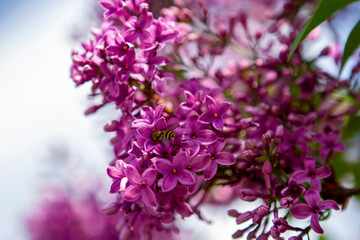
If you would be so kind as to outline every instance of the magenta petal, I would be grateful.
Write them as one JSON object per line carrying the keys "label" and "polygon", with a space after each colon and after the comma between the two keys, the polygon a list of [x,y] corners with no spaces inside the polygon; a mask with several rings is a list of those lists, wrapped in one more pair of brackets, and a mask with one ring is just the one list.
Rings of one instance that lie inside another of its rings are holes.
{"label": "magenta petal", "polygon": [[292,215],[296,218],[300,219],[304,219],[313,214],[312,208],[306,204],[302,203],[301,203],[292,207],[291,212]]}
{"label": "magenta petal", "polygon": [[147,186],[151,186],[155,182],[157,174],[157,171],[153,168],[149,168],[151,169],[147,169],[143,172],[142,176],[142,180],[146,183]]}
{"label": "magenta petal", "polygon": [[346,150],[346,145],[345,147],[344,143],[340,142],[336,144],[333,149],[336,151],[341,152],[342,152]]}
{"label": "magenta petal", "polygon": [[229,109],[231,104],[226,102],[225,103],[221,103],[219,106],[218,114],[221,116],[225,114]]}
{"label": "magenta petal", "polygon": [[325,158],[327,157],[331,150],[332,149],[326,146],[325,146],[321,148],[320,151],[320,157],[324,159]]}
{"label": "magenta petal", "polygon": [[166,127],[166,122],[164,118],[165,117],[162,117],[156,121],[154,125],[154,129],[157,130],[165,129]]}
{"label": "magenta petal", "polygon": [[204,176],[205,180],[208,180],[214,177],[216,173],[217,169],[217,162],[213,161],[211,161],[209,165],[205,170],[204,172]]}
{"label": "magenta petal", "polygon": [[165,175],[164,179],[163,177],[162,185],[162,189],[165,193],[166,192],[173,190],[176,187],[177,183],[177,178],[172,174],[168,174],[170,175]]}
{"label": "magenta petal", "polygon": [[171,162],[167,160],[163,159],[157,159],[154,164],[156,169],[162,174],[167,174],[172,172],[173,167]]}
{"label": "magenta petal", "polygon": [[211,96],[207,95],[206,98],[206,104],[209,111],[214,114],[215,113],[217,113],[217,105],[215,101]]}
{"label": "magenta petal", "polygon": [[223,121],[222,117],[217,117],[215,118],[214,119],[213,124],[214,128],[220,131],[222,131],[223,127]]}
{"label": "magenta petal", "polygon": [[220,152],[224,147],[226,143],[224,138],[219,138],[215,143],[211,144],[208,148],[210,154],[216,154]]}
{"label": "magenta petal", "polygon": [[180,203],[178,203],[176,210],[182,217],[189,217],[193,212],[192,208],[191,207],[188,203],[182,202]]}
{"label": "magenta petal", "polygon": [[200,122],[205,123],[207,124],[212,122],[215,118],[213,114],[214,113],[208,112],[206,112],[201,115],[200,116],[198,120]]}
{"label": "magenta petal", "polygon": [[216,160],[219,164],[226,165],[233,165],[236,161],[235,156],[234,158],[233,154],[225,152],[222,152],[216,155]]}
{"label": "magenta petal", "polygon": [[324,166],[322,167],[321,167],[315,170],[315,174],[317,178],[326,178],[330,176],[331,174],[331,169],[329,167],[325,166]]}
{"label": "magenta petal", "polygon": [[176,169],[184,169],[188,163],[188,158],[185,152],[181,152],[179,153],[174,157],[173,162],[173,167]]}
{"label": "magenta petal", "polygon": [[140,175],[137,170],[136,168],[131,165],[127,165],[125,171],[127,177],[130,183],[135,184],[141,184],[141,179]]}
{"label": "magenta petal", "polygon": [[121,180],[119,179],[117,180],[115,180],[112,184],[110,188],[110,193],[115,193],[119,192],[120,188],[120,186]]}
{"label": "magenta petal", "polygon": [[323,210],[331,208],[332,209],[338,210],[340,209],[337,203],[333,200],[325,200],[323,201],[322,201],[319,207],[319,210]]}
{"label": "magenta petal", "polygon": [[148,187],[143,187],[141,190],[142,200],[146,206],[151,207],[153,207],[157,205],[156,198],[154,192]]}
{"label": "magenta petal", "polygon": [[154,141],[149,139],[145,141],[144,147],[145,151],[149,151],[153,149],[154,147],[155,149]]}
{"label": "magenta petal", "polygon": [[142,128],[138,128],[137,131],[137,132],[142,138],[147,139],[151,139],[151,136],[154,130],[150,127],[140,127]]}
{"label": "magenta petal", "polygon": [[183,171],[179,171],[177,175],[177,178],[180,183],[184,185],[190,185],[194,183],[194,179],[192,173],[187,170],[181,170]]}
{"label": "magenta petal", "polygon": [[124,173],[116,168],[114,167],[109,167],[108,166],[107,171],[108,176],[114,179],[119,179],[123,177],[124,177]]}
{"label": "magenta petal", "polygon": [[154,119],[154,112],[152,108],[148,106],[145,106],[141,109],[140,114],[143,119],[147,119],[151,121],[155,120]]}
{"label": "magenta petal", "polygon": [[315,158],[311,157],[307,157],[306,159],[305,157],[304,164],[304,168],[308,171],[314,172],[313,171],[315,170],[316,166],[316,162]]}
{"label": "magenta petal", "polygon": [[217,136],[213,131],[209,130],[205,129],[207,130],[200,130],[197,134],[196,140],[200,143],[206,145],[214,143],[217,139]]}
{"label": "magenta petal", "polygon": [[124,194],[124,198],[126,201],[133,202],[137,200],[140,197],[141,193],[140,189],[140,185],[129,185],[125,190]]}
{"label": "magenta petal", "polygon": [[315,232],[319,234],[323,234],[324,232],[320,225],[319,220],[319,214],[316,214],[312,215],[310,222],[311,226],[311,227]]}
{"label": "magenta petal", "polygon": [[309,189],[305,194],[305,199],[307,203],[308,203],[311,208],[317,208],[320,202],[320,195],[319,191],[314,189]]}
{"label": "magenta petal", "polygon": [[155,110],[155,119],[156,119],[160,118],[162,114],[165,107],[165,105],[161,104],[157,106]]}
{"label": "magenta petal", "polygon": [[321,183],[319,179],[317,178],[312,178],[310,184],[310,186],[311,188],[316,190],[320,192],[322,187],[321,188]]}
{"label": "magenta petal", "polygon": [[308,172],[305,170],[298,170],[293,173],[291,178],[293,178],[295,182],[299,184],[300,183],[306,182],[309,178],[310,179]]}
{"label": "magenta petal", "polygon": [[191,163],[190,165],[191,169],[192,170],[196,172],[204,171],[208,166],[210,163],[210,154],[205,154],[207,155],[200,155],[194,158]]}

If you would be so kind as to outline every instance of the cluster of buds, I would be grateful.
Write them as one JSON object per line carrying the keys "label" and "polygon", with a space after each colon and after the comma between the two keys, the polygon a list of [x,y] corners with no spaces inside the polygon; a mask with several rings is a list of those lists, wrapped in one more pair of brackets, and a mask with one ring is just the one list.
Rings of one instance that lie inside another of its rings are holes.
{"label": "cluster of buds", "polygon": [[[319,223],[331,209],[339,210],[340,198],[331,199],[331,192],[327,191],[326,201],[323,189],[330,189],[338,193],[343,189],[336,183],[330,161],[336,153],[345,151],[345,145],[339,141],[345,118],[358,113],[360,97],[352,87],[351,80],[341,82],[315,66],[312,61],[304,60],[298,50],[288,63],[287,56],[304,17],[299,12],[307,1],[249,1],[249,7],[257,6],[273,13],[267,20],[241,11],[221,16],[212,11],[212,4],[222,7],[220,3],[199,1],[189,2],[175,1],[174,6],[161,9],[162,16],[156,18],[151,11],[151,2],[144,0],[100,0],[99,4],[105,9],[103,22],[100,29],[92,31],[94,36],[89,43],[82,43],[85,53],[74,51],[71,75],[77,86],[91,81],[91,96],[102,101],[86,110],[87,115],[109,104],[119,112],[120,118],[105,124],[104,131],[116,133],[111,140],[115,156],[107,170],[109,177],[114,179],[109,192],[117,195],[116,200],[104,206],[104,213],[118,215],[119,239],[148,239],[159,234],[168,234],[168,238],[178,230],[174,223],[177,214],[184,218],[196,213],[202,219],[198,206],[210,201],[209,195],[220,185],[232,187],[235,192],[231,199],[240,198],[245,201],[263,200],[263,204],[251,212],[240,213],[230,209],[229,215],[235,217],[238,224],[252,220],[248,227],[235,233],[234,239],[248,233],[248,239],[266,239],[270,236],[276,239],[282,239],[281,234],[288,231],[294,236],[289,239],[302,239],[311,229],[318,233],[324,233]],[[305,229],[292,226],[287,221],[290,214],[299,219],[311,217],[310,225]],[[264,25],[253,31],[251,25]],[[280,214],[279,208],[285,211],[284,216]],[[269,218],[273,224],[269,229]]]}

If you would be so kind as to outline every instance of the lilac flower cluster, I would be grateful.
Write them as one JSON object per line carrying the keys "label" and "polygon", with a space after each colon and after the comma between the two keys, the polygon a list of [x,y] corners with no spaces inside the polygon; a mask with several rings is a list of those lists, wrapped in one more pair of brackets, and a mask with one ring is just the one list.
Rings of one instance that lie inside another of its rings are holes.
{"label": "lilac flower cluster", "polygon": [[[202,1],[186,2],[176,1],[174,6],[162,9],[162,17],[154,18],[150,10],[149,2],[144,0],[100,0],[99,4],[105,9],[104,20],[100,30],[93,30],[94,38],[88,43],[82,43],[85,53],[74,51],[71,75],[77,86],[87,82],[92,82],[92,97],[101,99],[101,103],[91,106],[85,113],[93,113],[108,103],[114,103],[121,117],[106,124],[103,130],[116,133],[111,140],[115,157],[106,171],[113,182],[109,191],[117,196],[116,201],[110,203],[103,209],[106,214],[118,213],[119,239],[148,239],[160,232],[170,233],[179,231],[174,223],[177,214],[184,218],[196,213],[202,219],[198,206],[211,201],[210,195],[219,185],[231,187],[235,193],[230,200],[240,198],[245,201],[263,200],[263,204],[252,211],[241,213],[230,209],[229,215],[236,218],[236,224],[252,221],[246,228],[236,232],[232,237],[237,238],[246,233],[249,239],[283,239],[282,234],[289,231],[293,236],[288,239],[302,239],[311,229],[318,233],[324,233],[318,220],[323,220],[331,209],[339,210],[340,198],[321,200],[325,196],[331,198],[331,190],[338,193],[345,189],[336,184],[330,161],[337,152],[345,151],[345,146],[339,139],[345,123],[343,119],[358,112],[360,95],[351,87],[350,80],[340,82],[307,60],[297,51],[288,63],[287,54],[304,17],[299,13],[306,1],[274,1],[273,5],[265,1],[255,1],[263,8],[271,8],[274,16],[266,20],[249,15],[242,11],[224,16],[211,12],[211,6]],[[292,226],[288,222],[289,214],[299,219],[311,217],[309,226],[304,229]],[[249,26],[264,21],[264,26],[253,31]],[[245,53],[238,53],[237,49],[245,49]],[[285,214],[281,216],[279,209],[285,210]]]}

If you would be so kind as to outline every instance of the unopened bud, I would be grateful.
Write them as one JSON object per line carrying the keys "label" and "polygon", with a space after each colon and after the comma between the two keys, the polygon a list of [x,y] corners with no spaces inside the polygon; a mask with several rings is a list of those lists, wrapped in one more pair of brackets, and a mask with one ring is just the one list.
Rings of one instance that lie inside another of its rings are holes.
{"label": "unopened bud", "polygon": [[266,148],[268,151],[271,141],[271,137],[269,135],[265,134],[263,134],[262,137],[262,141],[265,146],[265,150]]}

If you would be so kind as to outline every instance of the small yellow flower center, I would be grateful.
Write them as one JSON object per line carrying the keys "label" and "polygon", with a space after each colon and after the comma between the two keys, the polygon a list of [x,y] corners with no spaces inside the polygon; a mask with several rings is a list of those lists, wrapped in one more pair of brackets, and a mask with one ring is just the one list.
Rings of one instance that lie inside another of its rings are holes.
{"label": "small yellow flower center", "polygon": [[142,181],[141,184],[144,185],[146,184],[145,181]]}
{"label": "small yellow flower center", "polygon": [[172,171],[175,175],[177,172],[177,170],[176,169],[172,169]]}
{"label": "small yellow flower center", "polygon": [[219,116],[217,115],[219,114],[215,113],[212,115],[216,118]]}
{"label": "small yellow flower center", "polygon": [[211,160],[215,160],[215,156],[213,155],[211,155]]}
{"label": "small yellow flower center", "polygon": [[194,135],[191,136],[192,139],[195,139],[196,137],[195,133]]}
{"label": "small yellow flower center", "polygon": [[123,67],[127,70],[129,69],[129,66],[125,65],[127,66]]}
{"label": "small yellow flower center", "polygon": [[141,31],[141,29],[139,28],[136,30],[139,34]]}
{"label": "small yellow flower center", "polygon": [[127,44],[126,46],[125,44],[123,47],[123,50],[127,50],[128,48]]}

